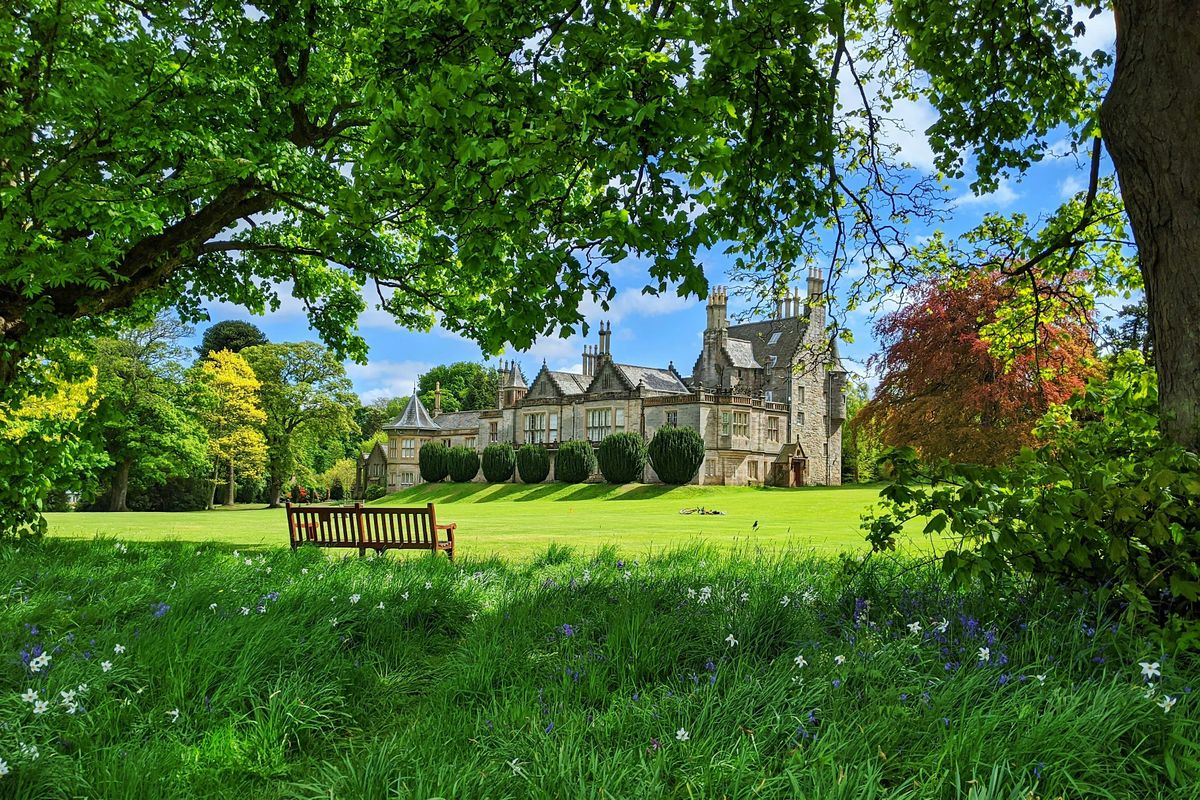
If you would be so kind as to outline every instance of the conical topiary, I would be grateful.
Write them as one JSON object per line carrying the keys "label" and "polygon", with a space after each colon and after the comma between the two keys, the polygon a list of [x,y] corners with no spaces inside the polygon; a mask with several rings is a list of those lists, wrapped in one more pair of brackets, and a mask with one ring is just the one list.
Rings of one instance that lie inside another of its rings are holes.
{"label": "conical topiary", "polygon": [[608,483],[623,484],[641,480],[647,460],[647,446],[641,435],[633,432],[621,432],[612,434],[604,438],[597,451],[597,459],[600,470]]}
{"label": "conical topiary", "polygon": [[449,473],[449,449],[439,441],[430,441],[421,446],[419,453],[419,470],[423,480],[430,483],[439,482],[445,479]]}
{"label": "conical topiary", "polygon": [[668,484],[682,485],[691,482],[703,462],[705,450],[703,440],[698,432],[690,428],[664,427],[657,431],[648,448],[650,462],[660,480]]}
{"label": "conical topiary", "polygon": [[597,462],[594,448],[590,442],[579,440],[569,440],[560,445],[555,462],[555,479],[567,483],[584,483],[596,469]]}
{"label": "conical topiary", "polygon": [[485,480],[491,483],[502,483],[510,480],[516,466],[516,456],[512,445],[506,442],[499,442],[488,445],[483,452],[482,467]]}
{"label": "conical topiary", "polygon": [[480,471],[480,458],[474,449],[466,446],[457,446],[449,449],[448,454],[448,470],[451,481],[458,483],[469,482],[473,480]]}
{"label": "conical topiary", "polygon": [[517,469],[521,480],[526,483],[540,483],[546,479],[550,470],[550,462],[549,455],[545,447],[539,444],[525,444],[516,453]]}

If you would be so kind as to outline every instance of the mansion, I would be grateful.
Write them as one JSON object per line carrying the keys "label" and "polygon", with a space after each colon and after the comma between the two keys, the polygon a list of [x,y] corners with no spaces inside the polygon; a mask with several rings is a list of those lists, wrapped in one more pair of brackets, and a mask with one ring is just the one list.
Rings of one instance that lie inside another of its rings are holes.
{"label": "mansion", "polygon": [[[439,389],[431,414],[415,393],[401,416],[385,424],[388,446],[377,445],[360,466],[363,482],[386,480],[387,491],[398,491],[421,481],[417,459],[421,445],[433,439],[482,451],[491,442],[544,444],[553,454],[559,442],[582,438],[597,444],[610,433],[634,430],[648,440],[663,426],[689,426],[703,434],[706,456],[693,482],[699,484],[835,485],[841,483],[842,427],[846,415],[844,391],[847,375],[827,337],[822,277],[816,271],[809,274],[807,298],[795,293],[777,304],[773,319],[741,325],[728,324],[726,291],[718,286],[709,297],[703,347],[688,376],[680,373],[672,363],[663,368],[618,363],[611,352],[612,324],[601,323],[597,345],[585,345],[581,373],[551,371],[544,365],[529,384],[515,362],[502,365],[495,409],[442,413]],[[659,482],[651,466],[647,466],[644,482]]]}

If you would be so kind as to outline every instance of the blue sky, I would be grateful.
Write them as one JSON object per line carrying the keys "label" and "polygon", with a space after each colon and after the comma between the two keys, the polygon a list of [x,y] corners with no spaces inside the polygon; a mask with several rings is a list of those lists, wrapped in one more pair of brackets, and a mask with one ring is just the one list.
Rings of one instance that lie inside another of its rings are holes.
{"label": "blue sky", "polygon": [[[607,313],[594,306],[588,306],[588,322],[612,321],[612,355],[620,362],[663,367],[672,361],[686,376],[700,351],[705,320],[704,301],[668,296],[653,297],[639,294],[647,279],[644,264],[629,258],[611,271],[618,292]],[[485,360],[477,344],[440,328],[424,333],[401,328],[386,314],[370,307],[360,318],[360,332],[371,348],[367,365],[346,362],[347,371],[363,401],[409,394],[418,375],[432,366],[462,360]],[[1068,154],[1048,158],[1028,171],[1020,180],[1005,181],[995,193],[980,197],[972,196],[966,181],[950,184],[950,196],[956,199],[949,219],[940,227],[952,235],[975,226],[987,212],[1026,213],[1031,219],[1054,212],[1063,199],[1086,187],[1086,159]],[[259,318],[238,307],[216,302],[207,305],[212,320],[245,319],[257,324],[273,342],[318,339],[307,323],[302,304],[284,294],[280,310]],[[587,340],[578,335],[568,339],[542,338],[527,353],[510,352],[501,357],[516,359],[530,380],[544,361],[553,369],[580,371],[582,344],[596,342],[595,327]],[[907,130],[892,130],[889,136],[903,147],[903,157],[919,169],[932,172],[932,153],[922,132],[935,120],[935,113],[926,103],[904,101],[895,110]],[[874,319],[869,309],[859,309],[846,319],[855,341],[842,347],[843,358],[860,367],[877,348],[870,331]],[[1091,21],[1080,50],[1112,49],[1114,36],[1111,12]],[[710,284],[726,284],[730,260],[718,251],[702,260]],[[912,236],[927,235],[931,230],[913,226]],[[730,297],[731,313],[738,310],[738,298]]]}

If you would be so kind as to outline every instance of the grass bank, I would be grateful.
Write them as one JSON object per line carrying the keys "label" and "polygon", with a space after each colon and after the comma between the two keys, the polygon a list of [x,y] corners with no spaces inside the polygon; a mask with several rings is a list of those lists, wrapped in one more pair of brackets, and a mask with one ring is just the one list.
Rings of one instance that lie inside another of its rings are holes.
{"label": "grass bank", "polygon": [[[705,798],[1168,798],[1193,796],[1200,722],[1191,686],[1200,686],[1200,671],[1111,622],[1094,605],[1055,594],[958,593],[947,590],[935,571],[902,563],[696,548],[633,561],[610,550],[586,555],[555,546],[531,560],[395,558],[331,560],[314,550],[250,553],[216,545],[49,541],[0,552],[4,613],[0,623],[0,754],[11,772],[0,779],[0,794],[11,797],[254,798]],[[1137,661],[1158,662],[1150,697]]]}
{"label": "grass bank", "polygon": [[[459,552],[467,556],[526,558],[556,542],[587,550],[610,546],[630,555],[704,542],[724,550],[748,546],[777,550],[785,547],[831,554],[869,550],[859,526],[860,516],[878,499],[878,486],[818,487],[797,490],[741,487],[569,485],[556,482],[538,485],[450,484],[422,485],[377,501],[377,505],[420,505],[437,503],[439,520],[458,522]],[[116,536],[129,541],[218,541],[236,547],[287,545],[284,512],[252,505],[206,512],[170,513],[48,513],[50,536],[90,539],[96,536]],[[723,511],[721,516],[680,515],[680,510],[701,507]],[[911,545],[928,549],[926,542],[916,539]]]}

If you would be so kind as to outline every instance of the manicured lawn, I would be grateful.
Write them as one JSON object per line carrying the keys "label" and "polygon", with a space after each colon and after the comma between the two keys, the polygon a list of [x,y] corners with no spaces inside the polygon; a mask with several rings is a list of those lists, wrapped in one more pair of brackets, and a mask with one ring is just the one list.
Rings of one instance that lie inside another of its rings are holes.
{"label": "manicured lawn", "polygon": [[[471,556],[527,557],[555,541],[585,551],[611,545],[628,554],[705,542],[726,550],[747,547],[811,549],[819,553],[864,552],[868,549],[859,526],[861,514],[878,499],[878,486],[789,490],[740,487],[685,487],[540,484],[536,485],[439,484],[421,486],[377,501],[376,505],[419,505],[436,502],[439,521],[458,523],[459,553]],[[234,509],[186,513],[76,513],[48,515],[51,536],[89,539],[99,535],[131,541],[215,541],[242,547],[285,545],[287,536],[283,510],[241,505]],[[726,512],[724,516],[681,515],[679,510],[701,506]],[[928,544],[917,538],[912,546],[928,550]]]}

